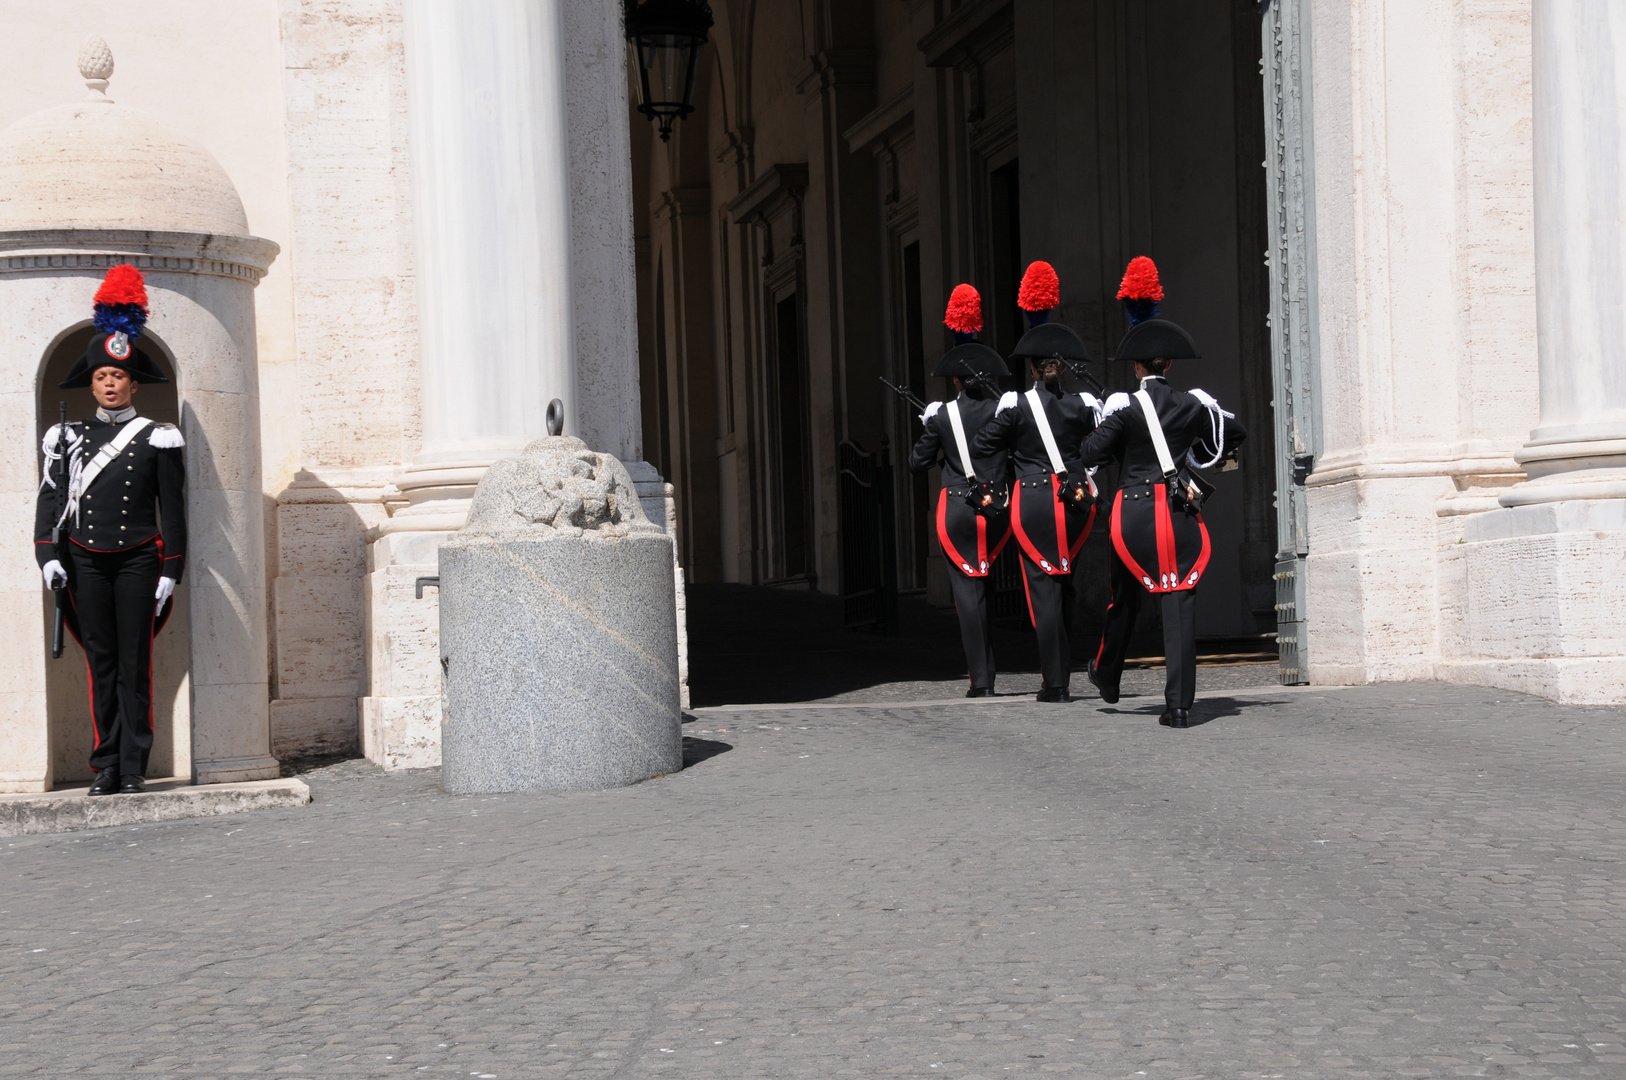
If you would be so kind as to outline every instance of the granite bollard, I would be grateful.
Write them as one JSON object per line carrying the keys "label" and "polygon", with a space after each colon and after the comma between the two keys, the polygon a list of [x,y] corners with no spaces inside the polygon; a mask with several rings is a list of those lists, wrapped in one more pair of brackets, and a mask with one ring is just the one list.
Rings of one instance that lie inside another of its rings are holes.
{"label": "granite bollard", "polygon": [[442,763],[444,790],[457,793],[596,789],[625,785],[682,769],[681,723],[671,539],[642,512],[634,483],[622,463],[573,437],[553,436],[534,441],[518,456],[494,463],[477,487],[466,526],[440,549],[440,633],[443,680]]}

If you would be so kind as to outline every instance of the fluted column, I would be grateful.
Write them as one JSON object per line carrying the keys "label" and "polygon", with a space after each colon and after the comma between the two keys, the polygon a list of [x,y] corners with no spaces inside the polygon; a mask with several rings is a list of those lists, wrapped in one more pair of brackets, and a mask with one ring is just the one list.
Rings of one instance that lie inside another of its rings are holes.
{"label": "fluted column", "polygon": [[1585,0],[1536,0],[1533,13],[1534,182],[1540,424],[1516,456],[1529,479],[1501,495],[1502,506],[1626,497],[1626,5]]}
{"label": "fluted column", "polygon": [[553,397],[564,401],[566,432],[577,431],[571,255],[571,211],[562,0],[407,0],[404,7],[417,267],[423,430],[422,452],[396,482],[410,502],[380,532],[457,529],[463,522],[474,485],[490,464],[546,433],[545,409]]}

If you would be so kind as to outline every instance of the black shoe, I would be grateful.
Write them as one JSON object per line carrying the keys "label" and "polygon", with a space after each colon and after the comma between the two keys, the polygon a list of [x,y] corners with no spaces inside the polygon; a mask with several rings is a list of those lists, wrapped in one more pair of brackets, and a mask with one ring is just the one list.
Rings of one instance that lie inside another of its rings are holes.
{"label": "black shoe", "polygon": [[1043,703],[1068,703],[1074,700],[1069,693],[1067,687],[1050,687],[1046,686],[1041,688],[1036,697],[1036,701]]}
{"label": "black shoe", "polygon": [[1096,687],[1103,701],[1108,704],[1116,704],[1120,697],[1119,685],[1115,684],[1109,687],[1101,681],[1098,675],[1095,662],[1091,660],[1087,667],[1087,676],[1090,683]]}
{"label": "black shoe", "polygon": [[145,789],[145,780],[141,775],[125,775],[120,780],[118,789],[121,794],[142,793]]}
{"label": "black shoe", "polygon": [[996,696],[993,687],[973,687],[966,692],[966,698],[990,698]]}
{"label": "black shoe", "polygon": [[90,786],[87,795],[92,796],[102,796],[117,793],[119,789],[120,777],[116,771],[109,769],[102,769]]}
{"label": "black shoe", "polygon": [[1176,728],[1186,728],[1190,727],[1189,716],[1189,711],[1185,709],[1166,709],[1161,716],[1159,721],[1161,725]]}

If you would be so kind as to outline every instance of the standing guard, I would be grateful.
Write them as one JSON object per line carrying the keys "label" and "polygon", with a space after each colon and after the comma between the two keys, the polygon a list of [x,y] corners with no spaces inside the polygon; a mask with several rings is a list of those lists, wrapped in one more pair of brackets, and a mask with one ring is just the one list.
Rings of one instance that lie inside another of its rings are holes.
{"label": "standing guard", "polygon": [[88,765],[97,775],[89,795],[141,792],[153,739],[151,673],[153,639],[168,619],[172,591],[182,572],[186,548],[183,442],[179,429],[138,416],[132,401],[141,384],[168,382],[149,357],[132,343],[144,330],[148,303],[141,274],[130,265],[111,268],[94,298],[96,333],[60,388],[90,388],[97,407],[93,420],[53,426],[44,438],[45,468],[36,510],[36,556],[47,586],[69,591],[65,622],[86,653],[96,740]]}
{"label": "standing guard", "polygon": [[1035,383],[1026,393],[1004,393],[992,420],[971,444],[974,459],[1008,450],[1015,475],[1011,511],[1013,528],[1021,552],[1030,618],[1036,630],[1043,682],[1038,702],[1069,702],[1070,657],[1069,635],[1076,594],[1072,578],[1076,557],[1093,526],[1096,510],[1096,487],[1080,456],[1080,448],[1097,423],[1101,404],[1092,394],[1065,392],[1062,376],[1089,359],[1083,341],[1067,326],[1049,321],[1050,312],[1059,304],[1059,280],[1049,263],[1035,262],[1025,272],[1017,300],[1032,324],[1011,355],[1029,360]]}
{"label": "standing guard", "polygon": [[911,472],[922,473],[942,461],[942,483],[935,514],[937,536],[949,568],[949,579],[962,634],[970,681],[967,697],[993,697],[996,670],[991,631],[991,568],[1010,536],[1009,485],[1005,451],[977,457],[968,445],[993,417],[999,393],[997,379],[1009,373],[1003,360],[995,350],[971,339],[981,328],[980,297],[970,285],[961,284],[953,290],[945,321],[960,343],[944,354],[933,375],[951,379],[957,396],[947,403],[931,402],[921,418],[924,429],[908,460]]}
{"label": "standing guard", "polygon": [[1083,446],[1083,461],[1095,467],[1115,459],[1120,462],[1120,481],[1109,518],[1115,553],[1111,576],[1111,596],[1102,641],[1087,675],[1107,703],[1116,703],[1125,655],[1142,597],[1153,594],[1161,599],[1166,668],[1165,708],[1159,723],[1169,727],[1187,728],[1195,691],[1195,590],[1209,562],[1211,541],[1199,509],[1212,488],[1193,470],[1206,469],[1235,456],[1246,432],[1203,390],[1185,392],[1169,387],[1165,377],[1176,360],[1201,358],[1192,339],[1179,325],[1156,317],[1162,292],[1152,260],[1143,256],[1132,261],[1119,294],[1129,312],[1132,326],[1117,349],[1117,359],[1133,361],[1140,388],[1133,396],[1117,392],[1108,398],[1100,425]]}

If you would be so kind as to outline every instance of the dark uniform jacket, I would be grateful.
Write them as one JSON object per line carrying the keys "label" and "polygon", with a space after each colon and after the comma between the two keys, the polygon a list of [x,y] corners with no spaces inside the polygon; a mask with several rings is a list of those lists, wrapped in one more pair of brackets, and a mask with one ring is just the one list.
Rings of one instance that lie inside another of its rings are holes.
{"label": "dark uniform jacket", "polygon": [[[1087,510],[1062,503],[1058,496],[1060,484],[1032,414],[1032,404],[1027,394],[1008,393],[1001,398],[994,418],[979,433],[970,447],[974,458],[1008,450],[1015,479],[1011,511],[1014,533],[1025,556],[1048,575],[1070,574],[1076,555],[1088,536],[1096,516],[1093,502]],[[1080,452],[1082,443],[1095,428],[1099,402],[1091,395],[1059,392],[1040,381],[1037,389],[1066,471],[1077,478],[1086,471]]]}
{"label": "dark uniform jacket", "polygon": [[[68,542],[90,552],[125,552],[150,543],[162,545],[162,576],[179,579],[184,568],[187,534],[183,488],[185,475],[181,435],[172,425],[154,424],[138,434],[91,482],[80,500],[77,519],[71,513],[64,523]],[[86,467],[119,432],[123,425],[93,419],[69,425],[67,460],[53,463],[50,479],[59,486],[67,483],[68,463],[77,461]],[[58,490],[48,483],[41,486],[36,508],[35,543],[37,560],[41,566],[62,554],[51,547],[51,534],[58,512]],[[50,453],[55,453],[57,430],[54,425],[44,441]]]}
{"label": "dark uniform jacket", "polygon": [[[1115,394],[1109,399],[1104,420],[1083,446],[1083,461],[1095,467],[1116,459],[1121,465],[1119,489],[1114,498],[1110,521],[1114,546],[1121,561],[1150,592],[1159,593],[1195,588],[1206,568],[1212,545],[1201,515],[1171,508],[1156,450],[1141,405],[1129,395]],[[1154,405],[1175,467],[1190,466],[1189,454],[1205,466],[1233,453],[1246,436],[1242,426],[1192,394],[1171,388],[1164,379],[1153,376],[1142,382]]]}
{"label": "dark uniform jacket", "polygon": [[[943,486],[939,493],[935,516],[938,539],[949,562],[962,573],[972,577],[985,577],[1011,535],[1009,513],[987,516],[977,513],[966,500],[972,487],[957,447],[946,406],[934,402],[922,417],[923,431],[909,458],[909,468],[916,473],[925,472],[941,460]],[[956,398],[968,446],[993,417],[998,401],[962,394]],[[1001,449],[984,456],[973,450],[973,465],[978,481],[1007,482],[1007,454]]]}

